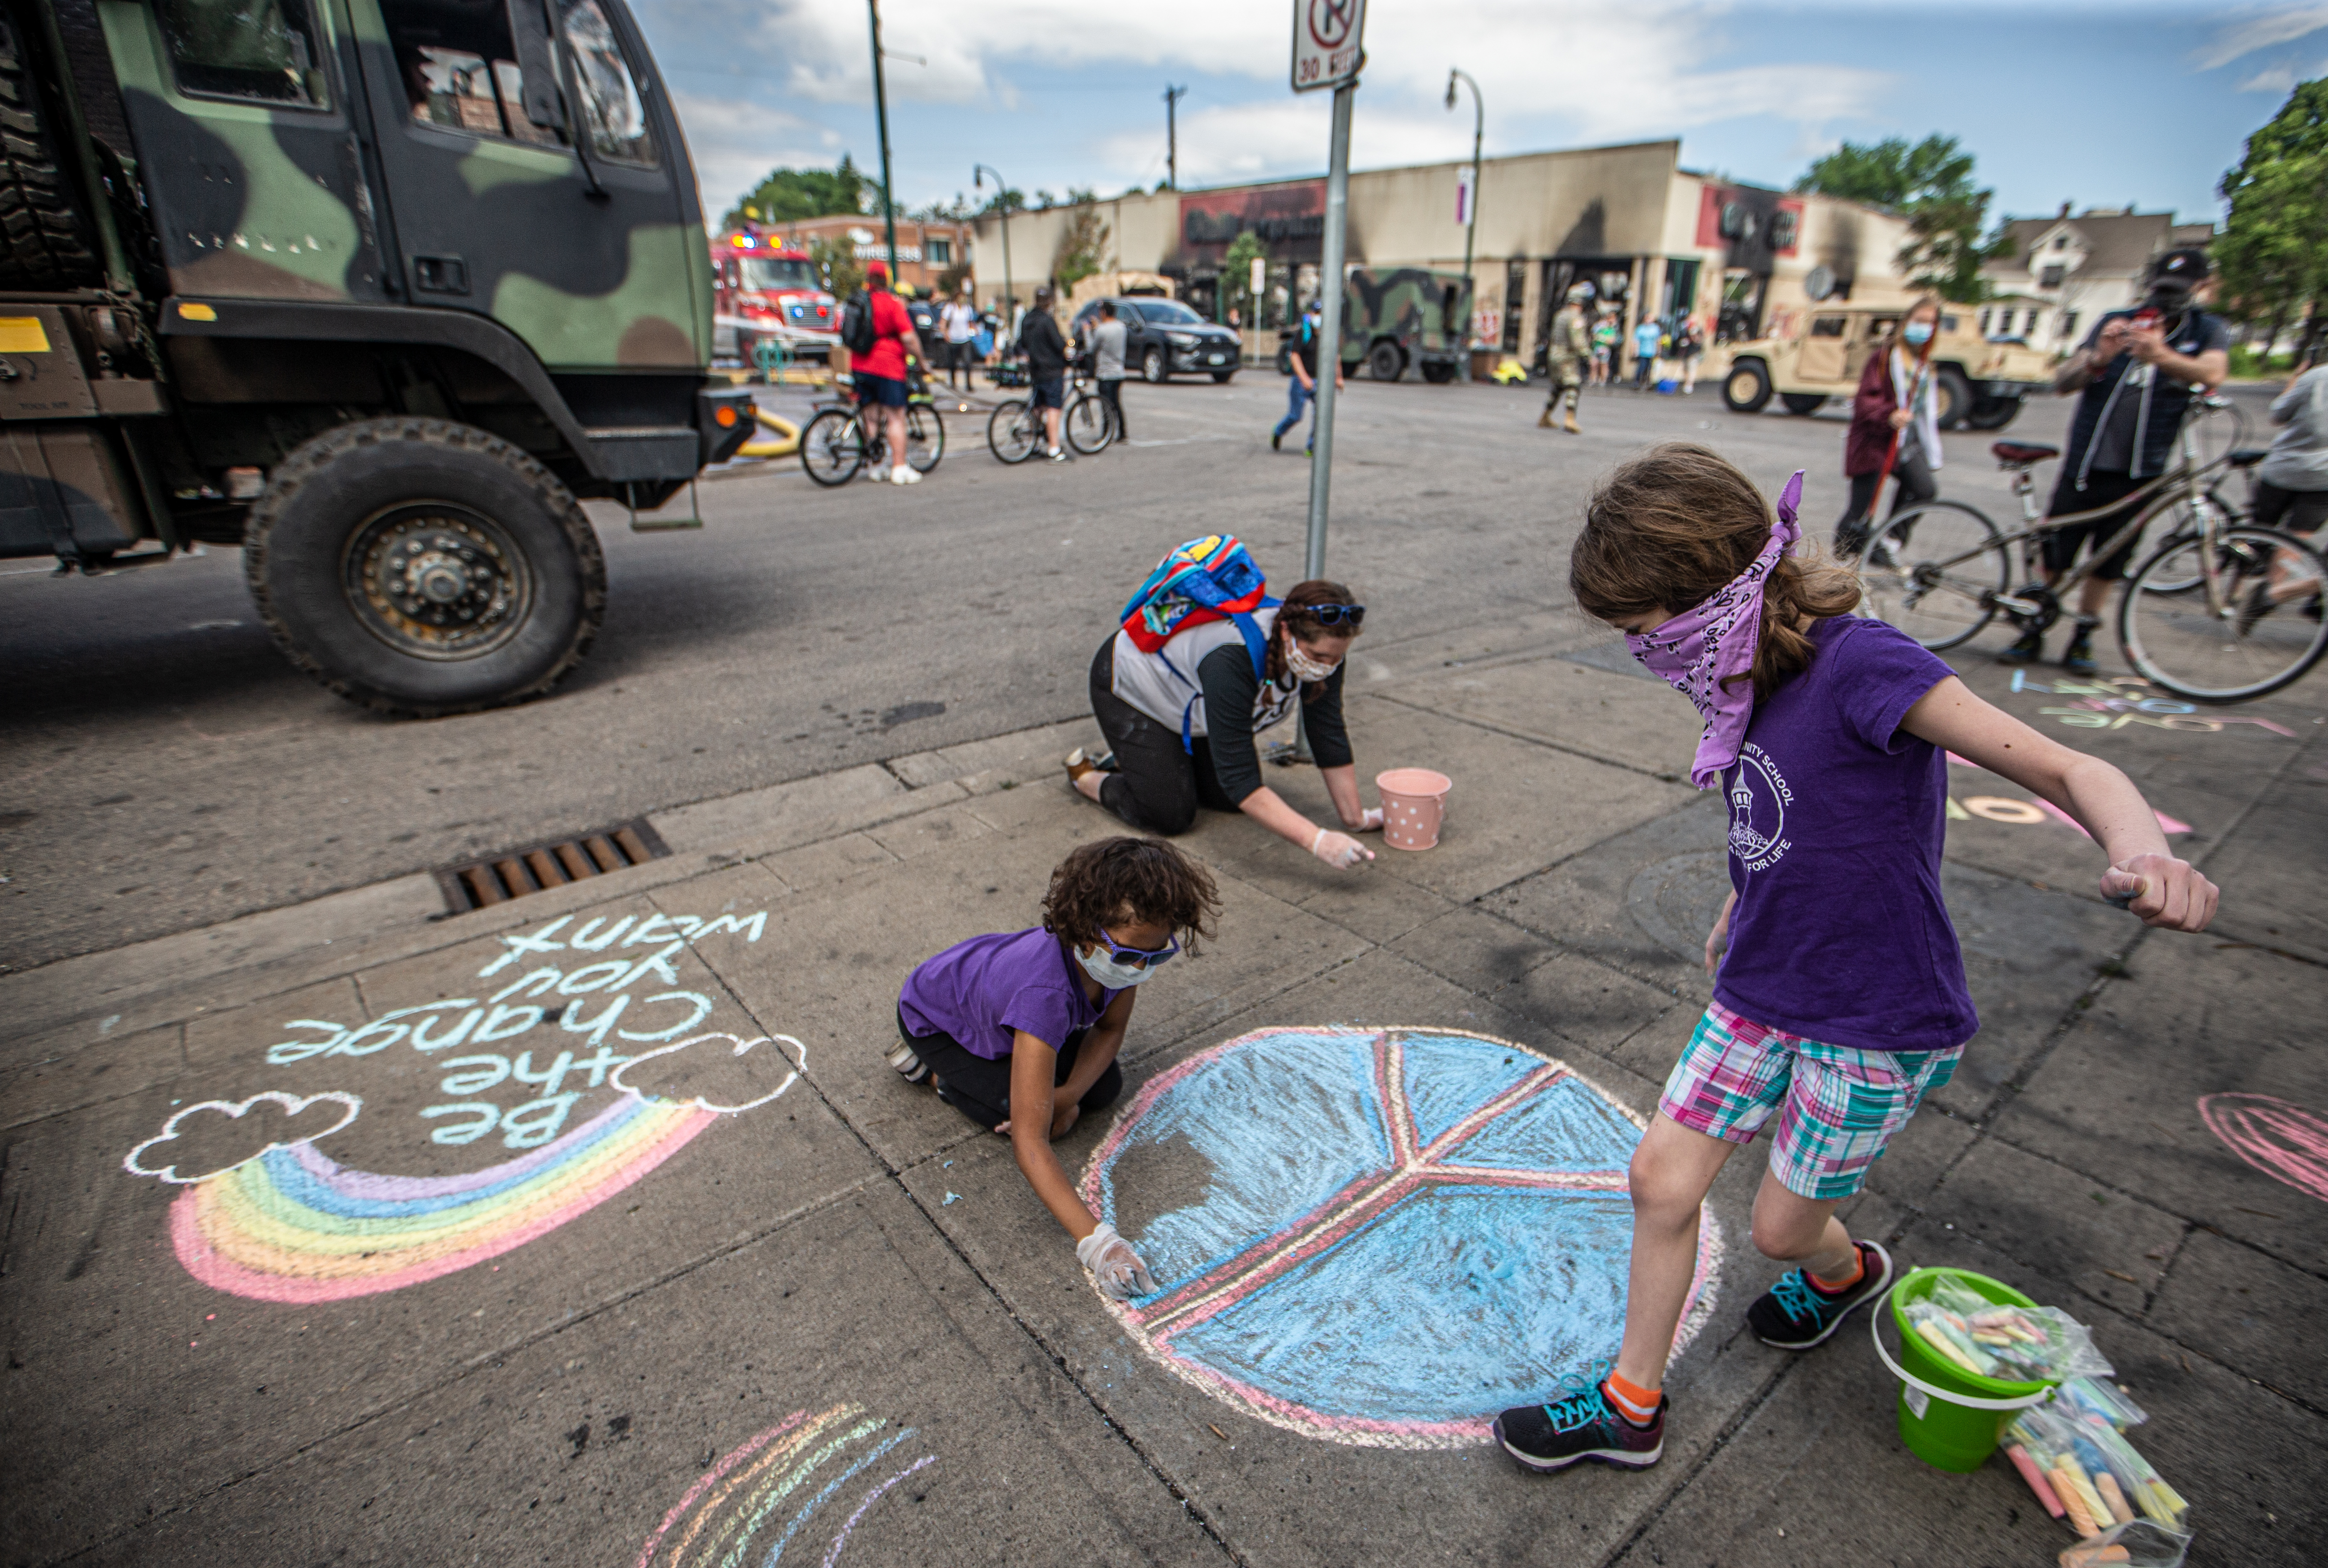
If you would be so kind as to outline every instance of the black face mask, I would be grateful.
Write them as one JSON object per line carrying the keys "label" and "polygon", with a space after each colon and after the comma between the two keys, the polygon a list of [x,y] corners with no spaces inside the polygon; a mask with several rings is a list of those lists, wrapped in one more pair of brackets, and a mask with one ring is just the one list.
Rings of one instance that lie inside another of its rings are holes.
{"label": "black face mask", "polygon": [[2179,319],[2191,305],[2192,290],[2181,285],[2162,283],[2152,286],[2145,301],[2146,305],[2166,317]]}

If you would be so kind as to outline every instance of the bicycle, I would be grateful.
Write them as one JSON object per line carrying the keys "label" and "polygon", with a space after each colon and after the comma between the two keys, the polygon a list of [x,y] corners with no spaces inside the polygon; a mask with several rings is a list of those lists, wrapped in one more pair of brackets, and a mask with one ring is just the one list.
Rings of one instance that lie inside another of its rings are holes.
{"label": "bicycle", "polygon": [[[1062,418],[1063,435],[1069,446],[1081,455],[1096,455],[1121,435],[1113,414],[1088,380],[1077,373],[1072,376],[1073,395],[1067,398]],[[1024,462],[1048,443],[1040,411],[1027,399],[1010,399],[998,405],[989,417],[988,442],[994,457],[1008,465]]]}
{"label": "bicycle", "polygon": [[[885,436],[866,423],[864,408],[850,399],[834,397],[817,401],[812,417],[801,432],[799,449],[803,469],[813,482],[823,487],[840,487],[863,471],[879,474],[890,467]],[[909,396],[906,414],[908,466],[925,475],[942,461],[945,442],[944,426],[925,383],[916,382]],[[844,378],[835,377],[836,388]]]}
{"label": "bicycle", "polygon": [[[2201,464],[2188,446],[2177,465],[2113,506],[2048,519],[2038,510],[2032,468],[2060,455],[2051,446],[2000,441],[1991,448],[2022,502],[2023,527],[2007,534],[1979,510],[1958,501],[1932,501],[1904,510],[1873,532],[1858,558],[1862,615],[1885,620],[1936,653],[1967,643],[2003,612],[2026,630],[2044,631],[2061,616],[2063,606],[2113,553],[2137,540],[2153,521],[2175,515],[2177,522],[2123,585],[2116,626],[2122,652],[2136,673],[2179,697],[2209,704],[2248,700],[2281,689],[2307,673],[2328,650],[2328,624],[2321,613],[2328,565],[2311,545],[2287,533],[2245,525],[2214,493],[2214,484],[2232,468],[2250,468],[2262,453],[2237,449]],[[2097,521],[2132,502],[2138,512],[2060,578],[2048,585],[2027,568],[2019,589],[2014,587],[2014,551],[2061,529]]]}

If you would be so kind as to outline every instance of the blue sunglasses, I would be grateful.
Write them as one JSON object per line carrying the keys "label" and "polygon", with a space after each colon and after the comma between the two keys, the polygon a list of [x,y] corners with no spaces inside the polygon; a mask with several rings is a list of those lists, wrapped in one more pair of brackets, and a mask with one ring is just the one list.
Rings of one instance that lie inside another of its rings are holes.
{"label": "blue sunglasses", "polygon": [[1298,606],[1298,612],[1314,617],[1320,625],[1330,627],[1347,623],[1355,632],[1362,624],[1366,614],[1365,606],[1331,604],[1319,604]]}
{"label": "blue sunglasses", "polygon": [[1161,965],[1179,952],[1179,946],[1176,939],[1169,942],[1164,949],[1152,951],[1143,950],[1119,944],[1103,928],[1099,933],[1100,940],[1106,944],[1114,962],[1139,967],[1153,968]]}

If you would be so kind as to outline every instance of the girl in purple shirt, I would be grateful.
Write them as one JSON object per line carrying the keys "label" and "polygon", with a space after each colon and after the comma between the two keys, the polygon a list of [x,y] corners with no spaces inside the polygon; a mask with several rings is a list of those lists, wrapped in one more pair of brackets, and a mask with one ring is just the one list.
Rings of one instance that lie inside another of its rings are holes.
{"label": "girl in purple shirt", "polygon": [[1689,697],[1707,720],[1691,779],[1725,792],[1732,891],[1706,945],[1714,998],[1669,1078],[1629,1172],[1635,1216],[1625,1331],[1617,1364],[1568,1378],[1553,1403],[1506,1411],[1494,1427],[1506,1450],[1530,1469],[1552,1471],[1587,1459],[1638,1469],[1660,1458],[1666,1406],[1661,1382],[1694,1269],[1701,1204],[1729,1155],[1777,1116],[1769,1165],[1754,1203],[1752,1241],[1764,1256],[1796,1265],[1747,1310],[1748,1324],[1766,1344],[1807,1350],[1892,1284],[1892,1261],[1879,1244],[1854,1240],[1833,1216],[1929,1090],[1947,1081],[1977,1023],[1939,884],[1948,751],[2015,782],[2076,818],[2109,857],[2099,891],[2154,926],[2195,933],[2213,916],[2217,888],[2169,850],[2152,809],[2117,767],[2060,746],[1973,695],[1939,660],[1887,624],[1851,617],[1860,592],[1850,572],[1793,556],[1799,473],[1772,511],[1745,474],[1709,448],[1675,442],[1623,465],[1595,491],[1572,558],[1571,587],[1583,611],[1626,632],[1636,657]]}
{"label": "girl in purple shirt", "polygon": [[1124,1081],[1117,1061],[1139,984],[1175,954],[1208,935],[1219,902],[1209,873],[1164,841],[1119,836],[1082,845],[1055,869],[1036,929],[972,937],[924,962],[907,980],[897,1005],[900,1039],[887,1059],[909,1083],[932,1083],[940,1097],[983,1126],[1011,1138],[1018,1166],[1040,1198],[1075,1240],[1078,1259],[1109,1294],[1122,1300],[1156,1288],[1136,1253],[1080,1200],[1051,1147],[1087,1109],[1101,1110],[1116,1100]]}

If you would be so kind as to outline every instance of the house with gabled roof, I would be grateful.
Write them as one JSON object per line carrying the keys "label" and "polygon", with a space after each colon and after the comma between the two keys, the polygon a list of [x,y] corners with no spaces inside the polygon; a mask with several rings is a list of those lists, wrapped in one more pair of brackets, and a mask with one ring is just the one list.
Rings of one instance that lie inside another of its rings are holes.
{"label": "house with gabled roof", "polygon": [[2032,347],[2060,354],[2076,348],[2103,313],[2130,306],[2143,296],[2145,269],[2156,255],[2176,245],[2208,245],[2214,235],[2211,223],[2177,224],[2172,213],[2089,208],[2076,216],[2067,202],[2053,218],[2008,220],[2002,230],[2011,250],[1981,269],[1995,296],[1977,311],[1978,328],[1986,338],[2023,342]]}

